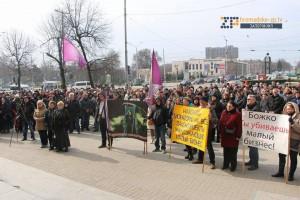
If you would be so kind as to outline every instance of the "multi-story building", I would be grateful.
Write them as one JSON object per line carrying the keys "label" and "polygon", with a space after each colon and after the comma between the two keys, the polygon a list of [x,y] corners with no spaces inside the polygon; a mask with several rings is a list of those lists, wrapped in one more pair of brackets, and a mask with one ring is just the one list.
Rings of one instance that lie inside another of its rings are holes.
{"label": "multi-story building", "polygon": [[173,75],[177,75],[178,76],[179,74],[183,74],[187,65],[188,65],[187,61],[175,61],[173,62],[172,63],[172,73]]}
{"label": "multi-story building", "polygon": [[[188,79],[198,78],[202,76],[221,76],[225,75],[225,59],[190,59],[192,60],[177,62],[173,62],[172,67],[172,74],[175,75],[181,73],[181,72],[185,74],[190,78]],[[181,68],[178,67],[181,66]]]}
{"label": "multi-story building", "polygon": [[226,47],[206,47],[206,59],[227,58],[228,59],[237,59],[239,57],[238,48],[230,45],[231,46],[227,46],[227,57],[226,54]]}

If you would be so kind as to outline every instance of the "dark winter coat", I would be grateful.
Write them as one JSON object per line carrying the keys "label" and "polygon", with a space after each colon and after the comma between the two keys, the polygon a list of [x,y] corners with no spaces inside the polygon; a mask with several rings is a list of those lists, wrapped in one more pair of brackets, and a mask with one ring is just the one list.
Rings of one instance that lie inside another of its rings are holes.
{"label": "dark winter coat", "polygon": [[53,118],[53,122],[54,132],[56,140],[55,141],[55,145],[57,149],[61,149],[70,146],[70,142],[67,130],[67,127],[69,127],[69,123],[70,119],[68,111],[65,109],[61,109],[63,110],[55,110],[54,113]]}
{"label": "dark winter coat", "polygon": [[272,111],[277,114],[281,114],[282,111],[285,104],[285,102],[283,98],[284,97],[278,96],[280,95],[274,96],[272,95],[270,98],[270,111]]}
{"label": "dark winter coat", "polygon": [[227,112],[229,111],[225,110],[222,113],[221,118],[219,123],[219,127],[221,138],[221,146],[224,147],[238,147],[239,143],[239,138],[241,138],[242,134],[242,120],[241,113],[235,110],[233,111]]}

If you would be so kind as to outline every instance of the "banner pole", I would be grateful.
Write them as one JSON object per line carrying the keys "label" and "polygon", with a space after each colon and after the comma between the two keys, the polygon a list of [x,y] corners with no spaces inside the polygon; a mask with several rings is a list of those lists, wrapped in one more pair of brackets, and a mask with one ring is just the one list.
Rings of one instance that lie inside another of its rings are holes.
{"label": "banner pole", "polygon": [[[206,151],[204,151],[203,159],[202,172],[203,173],[204,173],[204,169],[206,158]],[[200,151],[200,150],[199,149],[199,151]]]}
{"label": "banner pole", "polygon": [[147,154],[146,153],[146,145],[144,141],[144,144],[143,155]]}
{"label": "banner pole", "polygon": [[172,147],[171,149],[172,144],[172,140],[170,140],[169,147],[169,159],[171,159],[171,153]]}
{"label": "banner pole", "polygon": [[245,174],[245,145],[243,145],[242,154],[243,154],[242,157],[243,161],[242,159],[242,173]]}
{"label": "banner pole", "polygon": [[290,146],[290,140],[291,130],[291,126],[289,126],[289,130],[288,141],[288,149],[287,158],[287,162],[285,176],[285,182],[287,185],[288,181],[288,174],[289,170],[290,158],[289,159],[290,155],[290,148],[289,150]]}
{"label": "banner pole", "polygon": [[146,141],[145,145],[146,143],[146,154],[148,154],[148,146]]}
{"label": "banner pole", "polygon": [[13,136],[13,132],[11,132],[11,136],[9,146],[10,148],[11,146]]}
{"label": "banner pole", "polygon": [[112,146],[112,137],[110,135],[108,140],[109,142],[109,150],[111,150]]}

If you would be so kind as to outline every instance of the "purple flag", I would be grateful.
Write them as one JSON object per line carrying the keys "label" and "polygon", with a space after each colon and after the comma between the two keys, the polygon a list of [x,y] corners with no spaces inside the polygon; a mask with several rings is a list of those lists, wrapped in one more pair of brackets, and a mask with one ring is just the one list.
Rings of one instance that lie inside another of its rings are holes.
{"label": "purple flag", "polygon": [[86,61],[77,48],[73,45],[71,41],[65,37],[63,43],[63,52],[64,62],[71,61],[78,63],[78,64],[80,67],[82,69],[86,67],[87,63]]}
{"label": "purple flag", "polygon": [[157,92],[162,86],[161,78],[160,74],[160,70],[155,53],[153,50],[152,57],[151,74],[150,80],[150,84],[148,96],[148,99],[153,99]]}

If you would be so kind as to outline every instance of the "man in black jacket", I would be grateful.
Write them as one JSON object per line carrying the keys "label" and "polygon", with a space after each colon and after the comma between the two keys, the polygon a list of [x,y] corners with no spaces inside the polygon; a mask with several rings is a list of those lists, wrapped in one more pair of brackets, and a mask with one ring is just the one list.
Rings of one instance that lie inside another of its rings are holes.
{"label": "man in black jacket", "polygon": [[272,94],[270,98],[270,112],[272,112],[276,114],[281,114],[282,111],[285,104],[284,98],[279,95],[279,91],[278,88],[274,88],[272,91]]}
{"label": "man in black jacket", "polygon": [[[246,163],[244,164],[247,166],[251,166],[247,169],[250,170],[250,171],[258,169],[259,154],[258,149],[259,148],[255,147],[249,146],[249,156],[250,160]],[[256,102],[256,98],[255,95],[248,95],[247,100],[246,110],[250,111],[261,112],[259,104]]]}
{"label": "man in black jacket", "polygon": [[68,106],[68,110],[70,115],[70,120],[69,129],[70,133],[73,133],[74,127],[75,125],[75,128],[78,134],[80,134],[79,117],[80,110],[80,106],[79,101],[75,99],[75,97],[74,93],[70,93],[69,96]]}
{"label": "man in black jacket", "polygon": [[[161,150],[166,154],[166,147],[165,132],[165,128],[167,120],[167,112],[166,108],[162,105],[162,101],[160,98],[156,98],[155,101],[156,101],[156,105],[155,110],[148,118],[153,120],[155,127],[155,139],[156,137],[155,145],[156,149],[152,152],[161,152]],[[160,141],[158,140],[161,140],[161,149],[160,151]]]}
{"label": "man in black jacket", "polygon": [[81,112],[82,116],[81,121],[81,130],[83,131],[85,128],[88,132],[89,130],[89,122],[91,110],[92,110],[91,105],[90,98],[89,100],[88,95],[89,94],[85,93],[84,92],[82,100],[80,102]]}
{"label": "man in black jacket", "polygon": [[35,109],[34,105],[29,99],[26,95],[24,98],[24,103],[22,108],[21,111],[22,127],[23,137],[22,141],[23,141],[27,140],[27,136],[28,128],[29,128],[31,135],[31,139],[34,140],[35,140],[33,125],[33,119],[34,109]]}

